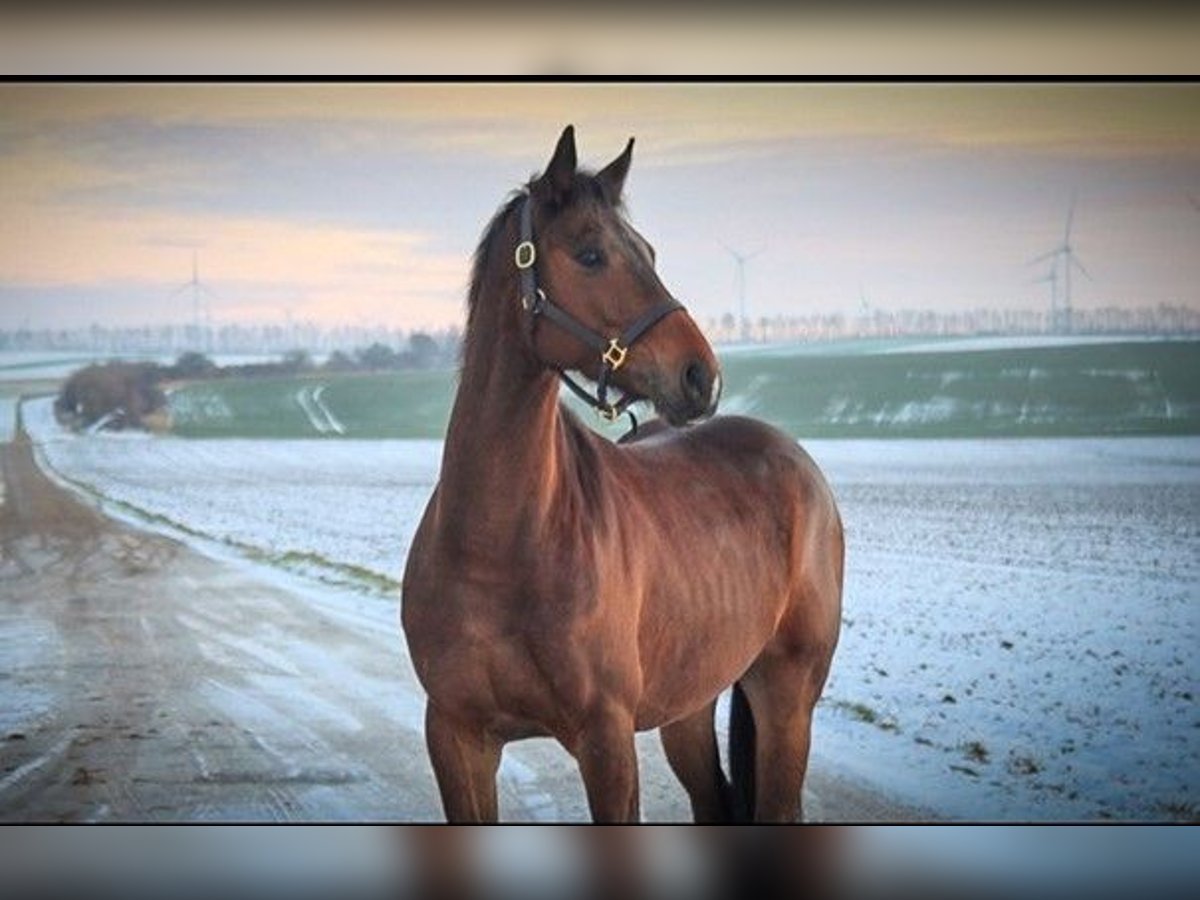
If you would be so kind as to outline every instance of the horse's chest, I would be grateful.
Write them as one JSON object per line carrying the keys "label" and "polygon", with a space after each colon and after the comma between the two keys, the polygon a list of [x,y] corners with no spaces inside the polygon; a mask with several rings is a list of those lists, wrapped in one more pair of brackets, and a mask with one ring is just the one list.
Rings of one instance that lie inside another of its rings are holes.
{"label": "horse's chest", "polygon": [[490,727],[513,735],[552,734],[567,726],[562,720],[563,710],[579,710],[595,684],[592,650],[598,637],[593,613],[596,598],[586,599],[557,583],[555,591],[534,591],[531,585],[480,584],[477,580],[445,578],[437,595],[406,598],[405,626],[414,665],[426,691],[439,704],[488,719]]}

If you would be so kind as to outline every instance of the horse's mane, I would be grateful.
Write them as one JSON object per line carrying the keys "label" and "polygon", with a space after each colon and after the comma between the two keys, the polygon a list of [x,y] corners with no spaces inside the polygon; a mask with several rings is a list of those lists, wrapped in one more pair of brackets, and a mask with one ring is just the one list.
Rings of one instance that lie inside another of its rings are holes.
{"label": "horse's mane", "polygon": [[504,229],[508,219],[515,211],[519,204],[528,194],[528,187],[522,187],[512,192],[493,216],[486,227],[473,255],[472,272],[467,299],[469,319],[476,307],[479,294],[482,292],[484,279],[488,266],[492,247],[498,240],[501,233]]}

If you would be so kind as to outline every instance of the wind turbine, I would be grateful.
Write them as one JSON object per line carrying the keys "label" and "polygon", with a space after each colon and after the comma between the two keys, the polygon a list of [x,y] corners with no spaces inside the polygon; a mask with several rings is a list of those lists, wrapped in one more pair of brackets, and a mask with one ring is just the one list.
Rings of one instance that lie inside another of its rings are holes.
{"label": "wind turbine", "polygon": [[749,336],[749,327],[746,313],[745,296],[745,263],[763,253],[765,248],[760,248],[750,253],[741,253],[721,241],[723,247],[733,256],[737,264],[736,277],[737,290],[739,298],[740,320],[743,340]]}
{"label": "wind turbine", "polygon": [[[200,280],[198,274],[198,251],[193,248],[193,263],[191,280],[178,286],[171,295],[171,299],[190,289],[192,300],[192,308],[193,328],[198,340],[201,333],[201,293],[215,299],[217,295]],[[207,318],[211,323],[211,308],[207,308]]]}
{"label": "wind turbine", "polygon": [[[1051,272],[1044,278],[1038,280],[1050,280],[1052,285],[1052,328],[1056,331],[1071,332],[1071,270],[1073,266],[1091,280],[1091,275],[1078,258],[1071,244],[1070,238],[1076,197],[1072,195],[1065,226],[1062,242],[1054,248],[1030,261],[1030,265],[1047,260],[1052,260]],[[1060,277],[1063,285],[1061,305],[1056,306],[1057,285]]]}
{"label": "wind turbine", "polygon": [[1031,283],[1037,284],[1046,282],[1050,283],[1050,320],[1052,328],[1056,327],[1059,315],[1058,310],[1058,259],[1056,255],[1052,260],[1048,272],[1040,278],[1032,279]]}
{"label": "wind turbine", "polygon": [[862,282],[860,281],[858,287],[858,336],[863,337],[873,334],[872,308],[869,302]]}

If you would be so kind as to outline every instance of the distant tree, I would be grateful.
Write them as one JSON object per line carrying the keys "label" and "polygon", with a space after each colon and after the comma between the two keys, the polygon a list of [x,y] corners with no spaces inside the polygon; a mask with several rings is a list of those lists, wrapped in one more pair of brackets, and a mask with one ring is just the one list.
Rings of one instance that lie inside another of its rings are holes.
{"label": "distant tree", "polygon": [[397,367],[398,355],[393,349],[384,344],[377,342],[357,351],[358,360],[361,367],[371,370],[383,370]]}
{"label": "distant tree", "polygon": [[190,379],[212,377],[217,371],[218,367],[208,356],[196,351],[187,351],[180,355],[171,369],[169,374],[175,378]]}
{"label": "distant tree", "polygon": [[324,364],[324,368],[329,371],[336,372],[343,372],[352,371],[358,368],[358,363],[350,356],[342,350],[335,350],[328,358]]}
{"label": "distant tree", "polygon": [[112,362],[102,365],[91,365],[75,372],[66,380],[55,402],[55,411],[60,421],[74,428],[86,428],[106,417],[113,428],[145,427],[148,418],[165,409],[166,397],[158,384],[167,371],[153,363]]}
{"label": "distant tree", "polygon": [[460,329],[456,326],[449,326],[442,334],[441,344],[446,362],[453,361],[457,356],[460,350],[462,342],[462,334]]}
{"label": "distant tree", "polygon": [[282,370],[286,373],[292,374],[305,372],[313,369],[313,363],[310,354],[305,349],[295,349],[285,353],[282,359],[281,366]]}
{"label": "distant tree", "polygon": [[418,331],[413,333],[409,339],[409,351],[413,365],[419,368],[429,368],[436,364],[441,354],[440,347],[434,338],[427,333]]}

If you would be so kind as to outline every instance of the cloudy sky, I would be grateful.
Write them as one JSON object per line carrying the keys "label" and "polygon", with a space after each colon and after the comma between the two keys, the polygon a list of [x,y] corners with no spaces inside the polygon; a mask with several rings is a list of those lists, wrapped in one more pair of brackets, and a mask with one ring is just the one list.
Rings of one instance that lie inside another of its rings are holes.
{"label": "cloudy sky", "polygon": [[747,266],[747,306],[751,316],[857,311],[861,298],[883,309],[1030,308],[1049,305],[1048,265],[1028,262],[1059,244],[1072,197],[1076,198],[1072,243],[1091,276],[1074,280],[1075,306],[1200,304],[1200,86],[1156,84],[523,84],[8,84],[0,87],[0,328],[189,323],[194,253],[213,322],[280,323],[287,320],[425,328],[461,323],[470,255],[485,223],[510,190],[543,167],[564,124],[575,123],[582,163],[599,168],[637,137],[627,197],[634,224],[655,244],[663,280],[702,320],[736,311],[735,262],[725,247],[758,254]]}

